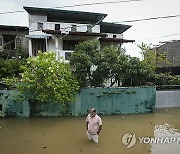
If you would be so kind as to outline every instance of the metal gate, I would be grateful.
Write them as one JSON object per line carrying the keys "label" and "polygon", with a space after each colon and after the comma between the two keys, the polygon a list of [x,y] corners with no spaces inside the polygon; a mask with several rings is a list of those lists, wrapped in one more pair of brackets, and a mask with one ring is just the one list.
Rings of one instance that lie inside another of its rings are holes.
{"label": "metal gate", "polygon": [[180,107],[180,91],[179,89],[177,90],[157,90],[156,93],[156,108],[172,107]]}

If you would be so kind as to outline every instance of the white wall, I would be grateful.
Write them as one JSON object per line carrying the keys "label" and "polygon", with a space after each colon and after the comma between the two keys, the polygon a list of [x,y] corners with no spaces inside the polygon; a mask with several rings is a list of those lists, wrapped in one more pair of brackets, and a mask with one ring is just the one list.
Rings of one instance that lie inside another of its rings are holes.
{"label": "white wall", "polygon": [[30,24],[32,22],[47,22],[47,16],[45,15],[31,15],[33,14],[29,15],[29,20]]}
{"label": "white wall", "polygon": [[57,50],[55,40],[56,42],[56,38],[58,41],[58,50],[62,50],[63,48],[63,43],[62,38],[61,40],[59,35],[59,37],[55,36],[51,36],[53,37],[48,41],[49,43],[49,51],[51,51],[56,52]]}
{"label": "white wall", "polygon": [[41,31],[37,31],[38,29],[37,28],[38,22],[45,23],[47,22],[47,16],[45,15],[35,15],[29,14],[29,35],[43,35],[45,34]]}
{"label": "white wall", "polygon": [[[76,25],[77,27],[77,31],[80,32],[86,32],[87,30],[87,24],[83,24],[71,23],[55,22],[47,22],[47,16],[45,15],[31,15],[30,13],[29,18],[29,34],[32,35],[44,35],[44,33],[40,31],[39,32],[37,28],[38,22],[39,22],[43,23],[43,27],[44,31],[46,29],[51,30],[55,30],[55,24],[60,24],[60,28],[62,28],[61,30],[71,31],[71,29],[72,25]],[[92,32],[96,33],[100,33],[100,27],[101,26],[97,25],[92,28]],[[67,29],[64,29],[65,28]]]}

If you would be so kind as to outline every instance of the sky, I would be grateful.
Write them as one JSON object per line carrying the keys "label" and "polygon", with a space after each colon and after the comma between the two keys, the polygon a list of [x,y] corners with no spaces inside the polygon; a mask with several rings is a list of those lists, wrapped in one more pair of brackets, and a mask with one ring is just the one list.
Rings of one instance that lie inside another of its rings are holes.
{"label": "sky", "polygon": [[[180,40],[180,17],[154,20],[135,22],[122,22],[131,20],[149,18],[154,17],[176,15],[180,15],[180,0],[139,0],[139,1],[115,3],[113,4],[93,5],[89,6],[81,6],[68,8],[62,8],[66,10],[85,11],[89,12],[104,13],[109,15],[103,21],[110,22],[118,22],[122,24],[132,25],[132,27],[122,34],[124,34],[124,39],[130,39],[135,40],[135,43],[126,43],[122,46],[126,49],[128,55],[129,54],[136,57],[141,57],[140,50],[137,45],[143,43],[157,45],[161,42],[175,40]],[[106,2],[113,1],[119,1],[117,0],[90,0],[92,1],[86,0],[0,0],[0,13],[12,11],[23,10],[23,6],[44,7],[59,7],[63,6],[80,4],[89,3]],[[6,14],[0,14],[0,24],[5,25],[28,26],[28,15],[25,11],[20,13]],[[127,0],[118,0],[121,1],[129,1]]]}

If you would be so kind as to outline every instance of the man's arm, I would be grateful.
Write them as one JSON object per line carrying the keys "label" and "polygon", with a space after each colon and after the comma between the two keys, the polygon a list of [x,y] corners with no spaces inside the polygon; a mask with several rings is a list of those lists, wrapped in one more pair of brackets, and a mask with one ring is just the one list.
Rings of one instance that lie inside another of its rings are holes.
{"label": "man's arm", "polygon": [[86,128],[88,131],[88,126],[89,122],[87,120],[86,122]]}
{"label": "man's arm", "polygon": [[97,136],[99,134],[102,128],[102,121],[100,117],[99,118],[98,120],[99,128],[97,132]]}
{"label": "man's arm", "polygon": [[99,134],[102,128],[102,125],[99,125],[99,130],[98,128],[97,136]]}

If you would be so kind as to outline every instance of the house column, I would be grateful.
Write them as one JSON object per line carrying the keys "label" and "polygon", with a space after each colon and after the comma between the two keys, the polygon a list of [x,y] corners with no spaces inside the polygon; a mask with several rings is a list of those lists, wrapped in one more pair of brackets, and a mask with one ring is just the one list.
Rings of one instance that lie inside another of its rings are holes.
{"label": "house column", "polygon": [[60,56],[59,47],[59,42],[58,37],[55,37],[55,41],[56,53],[56,60],[58,60]]}
{"label": "house column", "polygon": [[48,47],[47,34],[46,32],[45,34],[45,38],[46,48],[46,52],[49,51]]}
{"label": "house column", "polygon": [[32,57],[32,41],[30,37],[29,42],[29,57]]}

